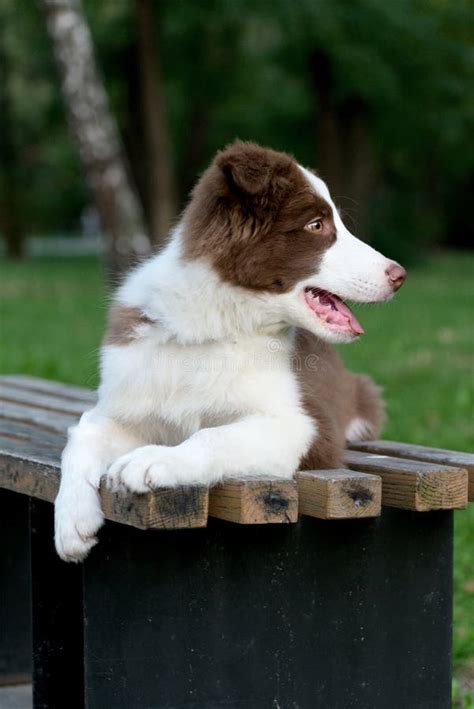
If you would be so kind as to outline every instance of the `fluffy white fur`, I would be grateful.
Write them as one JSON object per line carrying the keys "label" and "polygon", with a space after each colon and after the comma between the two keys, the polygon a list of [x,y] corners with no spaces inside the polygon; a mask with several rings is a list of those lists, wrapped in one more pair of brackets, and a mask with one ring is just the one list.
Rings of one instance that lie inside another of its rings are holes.
{"label": "fluffy white fur", "polygon": [[[283,295],[256,293],[224,283],[205,261],[186,262],[181,259],[181,226],[177,227],[167,248],[131,273],[116,295],[116,302],[140,308],[155,324],[140,325],[133,344],[103,347],[101,359],[101,381],[97,407],[83,415],[78,425],[72,428],[63,454],[61,485],[56,502],[55,537],[57,551],[64,560],[81,561],[96,542],[96,534],[103,522],[98,490],[102,477],[111,489],[142,493],[158,487],[200,483],[208,485],[233,476],[277,476],[290,479],[317,432],[315,422],[305,414],[291,364],[293,327],[300,326],[331,342],[351,340],[348,334],[331,331],[305,306],[302,295],[305,285],[318,286],[355,301],[388,299],[393,293],[385,272],[390,261],[349,233],[340,218],[323,181],[301,168],[312,187],[332,205],[338,234],[336,242],[326,251],[318,272]],[[360,424],[355,421],[350,433],[357,433]]]}

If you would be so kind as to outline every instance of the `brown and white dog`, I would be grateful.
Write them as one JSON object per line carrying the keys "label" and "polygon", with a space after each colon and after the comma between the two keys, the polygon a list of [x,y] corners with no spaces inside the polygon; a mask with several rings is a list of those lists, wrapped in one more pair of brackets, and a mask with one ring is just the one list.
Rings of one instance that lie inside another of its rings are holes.
{"label": "brown and white dog", "polygon": [[98,403],[71,431],[63,456],[61,484],[56,503],[55,545],[62,559],[78,561],[87,555],[103,522],[98,489],[102,477],[111,488],[141,493],[163,486],[210,484],[236,476],[278,476],[289,479],[297,469],[340,466],[346,442],[378,435],[384,410],[376,387],[368,377],[348,373],[330,344],[355,341],[364,331],[344,300],[368,303],[390,299],[405,279],[405,270],[353,236],[345,227],[323,181],[288,155],[239,141],[217,155],[196,186],[190,201],[166,248],[133,271],[115,294],[101,355],[101,380]]}

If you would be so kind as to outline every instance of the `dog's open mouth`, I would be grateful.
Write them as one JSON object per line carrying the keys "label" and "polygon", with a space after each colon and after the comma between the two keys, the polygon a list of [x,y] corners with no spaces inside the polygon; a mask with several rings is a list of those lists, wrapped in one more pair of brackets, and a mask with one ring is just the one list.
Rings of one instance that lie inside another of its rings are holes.
{"label": "dog's open mouth", "polygon": [[332,329],[342,332],[346,332],[357,336],[363,334],[364,330],[351,310],[339,297],[332,293],[315,287],[306,287],[304,293],[306,302],[308,306],[318,317],[321,320]]}

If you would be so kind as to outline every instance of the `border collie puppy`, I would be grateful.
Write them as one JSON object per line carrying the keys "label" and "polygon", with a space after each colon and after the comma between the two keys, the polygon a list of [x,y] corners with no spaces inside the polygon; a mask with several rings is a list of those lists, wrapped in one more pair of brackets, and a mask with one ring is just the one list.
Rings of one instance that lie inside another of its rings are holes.
{"label": "border collie puppy", "polygon": [[55,507],[55,544],[60,557],[71,562],[83,559],[97,540],[96,535],[103,522],[99,493],[101,478],[112,489],[138,493],[179,485],[212,485],[224,479],[241,476],[291,478],[298,469],[333,468],[341,465],[345,443],[379,435],[384,410],[377,388],[368,377],[348,373],[330,344],[354,342],[364,331],[344,300],[367,303],[389,300],[405,279],[405,270],[353,236],[344,225],[323,181],[288,155],[239,140],[216,156],[197,184],[167,247],[130,273],[114,297],[101,353],[101,381],[96,408],[83,414],[78,425],[70,429],[62,460],[61,484]]}

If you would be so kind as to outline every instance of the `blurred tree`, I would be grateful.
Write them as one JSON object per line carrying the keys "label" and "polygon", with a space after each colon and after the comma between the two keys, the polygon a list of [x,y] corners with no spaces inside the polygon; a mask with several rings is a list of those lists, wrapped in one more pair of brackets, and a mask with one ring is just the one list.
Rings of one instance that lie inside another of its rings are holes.
{"label": "blurred tree", "polygon": [[10,66],[5,44],[6,26],[3,22],[0,26],[0,229],[3,234],[6,245],[6,254],[9,258],[18,259],[24,257],[24,240],[25,234],[20,205],[19,167],[18,163],[19,151],[14,129],[14,121],[12,109],[10,81]]}
{"label": "blurred tree", "polygon": [[143,158],[146,162],[147,187],[146,198],[152,239],[155,244],[161,244],[166,237],[176,213],[176,188],[172,153],[167,122],[165,94],[162,75],[157,53],[158,45],[155,19],[152,0],[134,0],[137,30],[138,64],[142,110],[146,148]]}
{"label": "blurred tree", "polygon": [[[292,63],[293,72],[313,76],[315,121],[317,165],[323,157],[324,171],[337,170],[335,193],[344,208],[347,197],[354,199],[362,227],[362,236],[368,236],[392,252],[420,251],[420,245],[450,237],[446,218],[450,202],[458,199],[459,191],[451,189],[453,171],[464,183],[473,169],[473,152],[465,149],[474,120],[472,83],[474,56],[472,38],[474,7],[470,0],[453,3],[425,0],[415,3],[409,0],[381,3],[374,0],[300,0],[297,4],[282,0],[275,0],[273,17],[283,30],[279,60]],[[332,139],[320,134],[329,112],[333,124]],[[262,13],[268,11],[268,4],[257,4]],[[366,217],[369,209],[371,214],[370,226]],[[322,93],[318,83],[325,83]],[[320,59],[315,66],[314,55]]]}
{"label": "blurred tree", "polygon": [[[115,0],[108,2],[82,0],[112,109],[121,133],[132,175],[152,234],[160,216],[155,155],[164,154],[160,169],[169,160],[160,145],[168,144],[179,205],[215,151],[237,136],[293,152],[300,162],[317,168],[327,178],[351,228],[396,258],[422,254],[424,246],[442,244],[473,246],[472,226],[467,206],[471,197],[474,154],[469,148],[474,125],[474,94],[471,89],[474,64],[472,33],[474,14],[473,1],[407,0],[383,3],[372,0],[234,0],[158,0]],[[59,93],[51,70],[50,43],[30,3],[2,0],[2,9],[7,8],[8,31],[4,37],[10,74],[9,87],[21,215],[26,231],[74,231],[87,197],[71,142],[62,119]],[[157,124],[161,125],[164,136],[156,137]]]}
{"label": "blurred tree", "polygon": [[374,186],[377,168],[372,141],[370,126],[370,109],[366,100],[359,94],[355,93],[338,101],[332,64],[328,54],[316,49],[309,56],[311,79],[317,99],[316,138],[317,166],[326,181],[336,201],[350,199],[357,207],[357,228],[367,239],[370,201]]}
{"label": "blurred tree", "polygon": [[61,75],[63,93],[68,112],[71,127],[78,144],[87,179],[95,199],[105,233],[108,238],[107,249],[108,271],[114,276],[120,274],[142,255],[148,253],[150,244],[145,227],[141,207],[129,178],[117,128],[109,108],[106,94],[96,67],[90,33],[79,0],[40,0],[46,14],[48,26]]}
{"label": "blurred tree", "polygon": [[64,118],[64,109],[55,75],[50,39],[47,34],[45,24],[35,3],[19,3],[15,0],[3,0],[0,4],[0,27],[4,29],[2,42],[9,75],[7,84],[14,143],[17,180],[16,202],[23,227],[27,235],[52,231],[69,234],[78,231],[79,216],[88,199],[81,173],[77,151]]}

